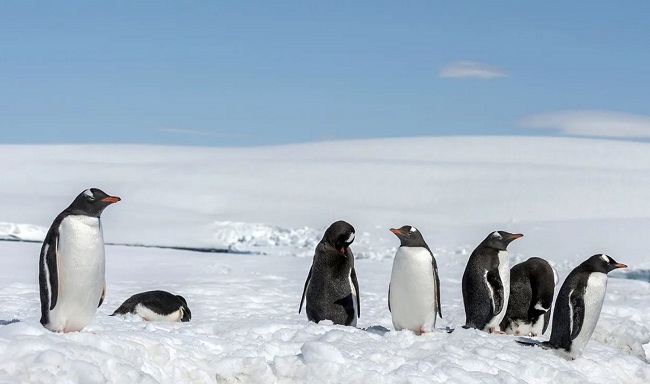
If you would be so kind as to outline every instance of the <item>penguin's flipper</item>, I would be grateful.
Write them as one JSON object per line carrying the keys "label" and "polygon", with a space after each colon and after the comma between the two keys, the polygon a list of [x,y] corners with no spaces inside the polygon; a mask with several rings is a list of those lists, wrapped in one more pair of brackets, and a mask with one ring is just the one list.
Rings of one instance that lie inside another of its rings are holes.
{"label": "penguin's flipper", "polygon": [[389,282],[388,295],[388,306],[389,312],[391,312],[390,299],[390,284]]}
{"label": "penguin's flipper", "polygon": [[571,335],[571,340],[575,339],[579,335],[584,321],[585,307],[583,296],[573,291],[570,298],[570,309],[572,312]]}
{"label": "penguin's flipper", "polygon": [[312,273],[312,269],[311,266],[307,277],[307,278],[305,282],[301,300],[299,309],[299,313],[301,313],[302,306],[305,299],[307,288],[311,278]]}
{"label": "penguin's flipper", "polygon": [[493,312],[492,316],[494,316],[499,313],[500,313],[503,308],[504,294],[504,288],[497,270],[495,269],[488,272],[486,276],[487,282],[492,292],[493,300]]}
{"label": "penguin's flipper", "polygon": [[51,240],[44,245],[43,249],[46,266],[49,277],[48,281],[50,294],[49,298],[50,300],[49,310],[53,310],[57,303],[58,297],[58,288],[59,284],[58,271],[58,264],[57,260],[58,254],[58,233],[56,233]]}
{"label": "penguin's flipper", "polygon": [[354,287],[356,292],[357,316],[360,318],[360,300],[359,287],[356,272],[354,268],[354,266],[351,270],[351,274],[350,276]]}
{"label": "penguin's flipper", "polygon": [[99,301],[98,308],[102,305],[103,302],[105,297],[106,287],[106,280],[104,280],[103,289],[102,294]]}
{"label": "penguin's flipper", "polygon": [[442,315],[441,309],[440,290],[440,282],[437,264],[435,257],[434,258],[432,254],[432,260],[433,272],[435,280],[436,286],[436,298],[438,314],[441,319],[443,318]]}

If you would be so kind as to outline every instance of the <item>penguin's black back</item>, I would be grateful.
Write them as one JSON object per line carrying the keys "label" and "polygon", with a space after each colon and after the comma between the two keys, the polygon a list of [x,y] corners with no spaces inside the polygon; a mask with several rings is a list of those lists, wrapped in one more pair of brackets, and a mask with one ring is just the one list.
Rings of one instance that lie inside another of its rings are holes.
{"label": "penguin's black back", "polygon": [[470,328],[483,329],[494,315],[491,303],[490,291],[485,281],[484,270],[493,271],[498,271],[499,262],[498,257],[499,250],[486,246],[482,243],[471,254],[464,272],[462,280],[462,289],[466,320],[465,328]]}
{"label": "penguin's black back", "polygon": [[140,304],[160,315],[167,315],[177,311],[181,307],[183,307],[184,313],[181,321],[185,322],[191,320],[191,312],[186,301],[182,296],[173,294],[162,290],[154,290],[135,294],[129,298],[119,307],[114,312],[111,316],[129,313],[135,313],[136,307],[139,303]]}
{"label": "penguin's black back", "polygon": [[[536,257],[532,257],[527,260],[512,267],[510,274],[510,296],[506,314],[500,328],[505,330],[510,320],[524,320],[528,322],[535,321],[540,315],[544,314],[544,324],[542,334],[546,330],[550,317],[552,301],[554,293],[555,281],[555,276],[552,268],[546,260]],[[543,308],[548,308],[549,310],[545,312],[535,308],[540,301]]]}

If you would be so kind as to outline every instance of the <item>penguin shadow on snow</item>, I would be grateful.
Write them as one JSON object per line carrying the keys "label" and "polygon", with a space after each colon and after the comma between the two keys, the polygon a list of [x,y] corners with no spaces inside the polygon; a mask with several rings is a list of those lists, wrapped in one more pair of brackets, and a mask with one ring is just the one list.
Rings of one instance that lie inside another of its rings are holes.
{"label": "penguin shadow on snow", "polygon": [[2,326],[17,323],[21,322],[21,320],[17,319],[13,319],[9,320],[0,320],[0,326]]}

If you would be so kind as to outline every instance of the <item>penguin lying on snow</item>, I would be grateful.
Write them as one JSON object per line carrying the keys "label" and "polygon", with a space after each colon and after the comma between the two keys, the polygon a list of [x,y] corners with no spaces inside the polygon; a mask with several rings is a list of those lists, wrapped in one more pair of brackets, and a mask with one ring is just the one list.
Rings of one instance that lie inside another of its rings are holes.
{"label": "penguin lying on snow", "polygon": [[123,303],[111,316],[122,315],[129,313],[136,314],[142,317],[145,321],[188,322],[191,320],[191,312],[186,301],[182,296],[159,290],[138,293],[132,296]]}
{"label": "penguin lying on snow", "polygon": [[462,279],[462,291],[466,317],[464,328],[474,328],[491,332],[502,333],[498,328],[505,314],[510,294],[510,269],[507,248],[510,242],[523,236],[522,234],[514,234],[503,231],[497,231],[488,235],[471,254]]}
{"label": "penguin lying on snow", "polygon": [[549,341],[540,343],[529,339],[523,338],[516,341],[525,344],[538,344],[547,349],[553,349],[561,356],[567,359],[575,359],[581,355],[595,328],[603,305],[607,283],[607,273],[615,269],[628,267],[618,262],[606,254],[597,254],[592,256],[577,267],[567,276],[557,296],[553,317],[553,324]]}
{"label": "penguin lying on snow", "polygon": [[535,336],[541,335],[546,331],[550,318],[554,289],[558,282],[558,276],[556,271],[546,260],[536,257],[532,257],[527,260],[512,267],[510,274],[510,295],[505,316],[499,328],[509,334]]}
{"label": "penguin lying on snow", "polygon": [[406,225],[398,229],[393,228],[389,229],[400,239],[400,246],[397,250],[393,264],[388,295],[388,307],[391,312],[393,324],[396,330],[408,329],[418,334],[434,331],[437,314],[442,318],[440,298],[440,283],[436,261],[420,231],[414,227]]}
{"label": "penguin lying on snow", "polygon": [[100,216],[104,209],[111,204],[120,201],[120,197],[110,196],[96,187],[81,192],[70,205],[56,217],[48,231],[41,249],[39,265],[39,281],[41,308],[41,324],[50,331],[61,332],[79,331],[92,321],[97,309],[102,303],[105,291],[105,261],[104,244]]}
{"label": "penguin lying on snow", "polygon": [[355,235],[354,227],[345,221],[337,221],[328,228],[316,248],[313,262],[306,280],[299,309],[300,314],[303,303],[306,298],[306,311],[308,319],[317,323],[322,320],[330,320],[335,324],[356,326],[357,318],[360,317],[359,290],[356,273],[354,267],[354,258],[349,246],[354,241]]}

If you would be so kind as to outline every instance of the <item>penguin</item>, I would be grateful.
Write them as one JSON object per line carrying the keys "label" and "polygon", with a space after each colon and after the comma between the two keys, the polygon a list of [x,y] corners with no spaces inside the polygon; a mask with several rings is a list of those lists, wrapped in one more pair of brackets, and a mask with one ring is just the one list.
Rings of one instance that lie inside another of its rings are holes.
{"label": "penguin", "polygon": [[97,188],[90,188],[80,193],[70,205],[55,218],[45,237],[41,250],[39,265],[39,281],[41,308],[41,323],[45,328],[54,332],[68,332],[79,331],[92,321],[98,307],[102,304],[105,293],[105,260],[103,236],[100,215],[106,207],[121,200],[119,197],[109,195]]}
{"label": "penguin", "polygon": [[550,318],[554,289],[558,282],[558,275],[554,268],[544,259],[537,257],[532,257],[527,260],[512,267],[510,271],[510,295],[505,316],[501,323],[500,328],[508,334],[532,336],[536,337],[546,332]]}
{"label": "penguin", "polygon": [[495,333],[505,333],[499,330],[499,326],[505,314],[510,293],[510,270],[507,247],[512,241],[523,236],[522,234],[514,234],[503,231],[496,231],[489,234],[477,247],[470,256],[462,278],[462,291],[466,317],[464,328],[474,328]]}
{"label": "penguin", "polygon": [[189,322],[191,319],[191,312],[186,301],[182,296],[173,294],[162,290],[155,290],[136,294],[127,299],[111,316],[122,315],[129,313],[136,314],[146,321],[177,322]]}
{"label": "penguin", "polygon": [[612,270],[628,267],[624,264],[618,263],[611,257],[605,254],[597,254],[592,256],[572,270],[563,283],[556,299],[554,310],[550,341],[540,343],[543,348],[553,349],[561,356],[568,360],[573,360],[581,355],[594,330],[601,312],[607,284],[607,274]]}
{"label": "penguin", "polygon": [[398,229],[393,228],[389,229],[400,239],[400,246],[397,250],[393,264],[388,294],[388,308],[391,313],[393,325],[396,330],[408,329],[419,335],[426,332],[431,332],[435,329],[436,315],[442,318],[440,296],[440,282],[436,260],[418,228],[406,225]]}
{"label": "penguin", "polygon": [[312,264],[305,283],[299,309],[300,314],[305,300],[307,319],[317,323],[322,320],[331,320],[334,324],[355,326],[360,313],[359,287],[354,266],[354,258],[349,245],[355,240],[355,231],[352,225],[342,220],[333,223],[325,232],[323,237],[316,248]]}

